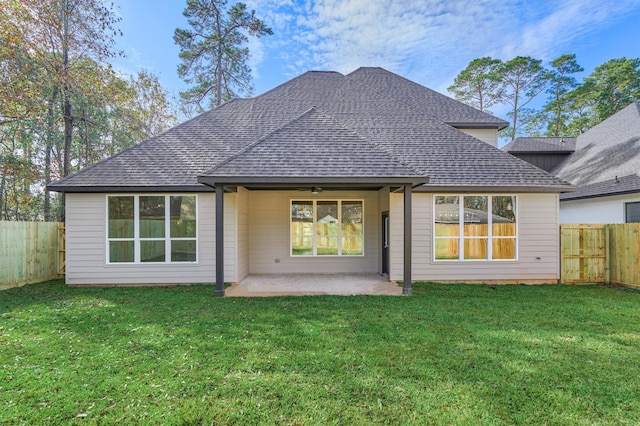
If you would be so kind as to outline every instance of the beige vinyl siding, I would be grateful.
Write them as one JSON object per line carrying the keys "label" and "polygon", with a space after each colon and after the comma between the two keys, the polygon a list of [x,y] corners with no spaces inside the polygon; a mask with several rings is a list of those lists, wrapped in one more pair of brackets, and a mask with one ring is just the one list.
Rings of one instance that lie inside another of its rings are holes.
{"label": "beige vinyl siding", "polygon": [[[250,191],[249,196],[249,263],[250,273],[377,273],[379,252],[378,245],[379,240],[378,221],[378,193],[374,191],[326,191],[314,196],[308,191]],[[364,256],[290,256],[290,232],[291,200],[310,200],[313,199],[321,200],[352,199],[364,199]]]}
{"label": "beige vinyl siding", "polygon": [[[237,275],[237,254],[238,250],[237,235],[238,226],[237,203],[237,193],[226,193],[224,196],[224,220],[223,224],[224,234],[224,270],[225,282],[235,282]],[[215,212],[214,214],[214,229],[215,227]],[[215,251],[215,240],[214,242],[214,253]]]}
{"label": "beige vinyl siding", "polygon": [[[378,191],[378,205],[377,226],[379,231],[378,238],[379,250],[382,250],[383,238],[381,234],[382,230],[382,226],[381,217],[383,212],[389,212],[390,206],[390,196],[389,198],[390,191],[389,187],[385,187]],[[381,251],[378,257],[378,273],[382,273],[382,254]]]}
{"label": "beige vinyl siding", "polygon": [[71,285],[104,284],[155,284],[215,282],[215,199],[212,193],[199,193],[198,198],[198,264],[106,264],[106,194],[66,194],[66,282]]}
{"label": "beige vinyl siding", "polygon": [[[413,221],[412,246],[412,280],[417,281],[459,281],[480,282],[484,281],[527,282],[557,282],[559,275],[558,255],[559,251],[559,235],[558,194],[518,194],[518,261],[434,261],[432,232],[433,194],[413,193],[412,208]],[[391,203],[390,215],[391,219],[391,250],[390,273],[391,279],[402,280],[403,266],[403,195],[391,193],[390,197]]]}
{"label": "beige vinyl siding", "polygon": [[249,273],[249,191],[242,187],[238,187],[237,198],[237,266],[236,281],[240,281],[246,277]]}
{"label": "beige vinyl siding", "polygon": [[378,197],[379,213],[381,214],[382,212],[389,211],[389,202],[390,204],[389,196],[390,192],[389,187],[381,188],[378,192]]}
{"label": "beige vinyl siding", "polygon": [[474,137],[483,141],[495,147],[499,146],[498,145],[498,133],[497,129],[457,129]]}

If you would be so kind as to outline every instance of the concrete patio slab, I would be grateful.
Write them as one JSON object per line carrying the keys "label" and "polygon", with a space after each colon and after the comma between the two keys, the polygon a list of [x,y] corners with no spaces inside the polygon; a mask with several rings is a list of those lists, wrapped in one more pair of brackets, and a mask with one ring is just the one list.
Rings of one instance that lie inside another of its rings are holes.
{"label": "concrete patio slab", "polygon": [[225,291],[225,296],[234,297],[260,297],[283,296],[321,295],[387,295],[402,296],[402,288],[397,283],[388,281],[385,277],[375,274],[251,274],[239,283],[235,283]]}

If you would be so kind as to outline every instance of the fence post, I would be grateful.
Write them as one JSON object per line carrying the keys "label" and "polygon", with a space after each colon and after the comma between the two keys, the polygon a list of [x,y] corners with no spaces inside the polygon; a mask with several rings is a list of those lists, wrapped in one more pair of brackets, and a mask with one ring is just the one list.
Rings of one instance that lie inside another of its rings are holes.
{"label": "fence post", "polygon": [[66,229],[65,222],[58,223],[58,231],[57,246],[58,250],[57,257],[57,267],[56,267],[58,278],[60,278],[64,276],[66,272]]}
{"label": "fence post", "polygon": [[560,242],[559,247],[559,266],[560,274],[559,272],[560,283],[564,283],[564,257],[563,253],[564,241],[564,228],[562,224],[560,225],[559,234],[559,238]]}
{"label": "fence post", "polygon": [[605,263],[604,280],[604,284],[610,284],[611,280],[611,264],[612,260],[610,254],[610,225],[608,223],[605,227]]}

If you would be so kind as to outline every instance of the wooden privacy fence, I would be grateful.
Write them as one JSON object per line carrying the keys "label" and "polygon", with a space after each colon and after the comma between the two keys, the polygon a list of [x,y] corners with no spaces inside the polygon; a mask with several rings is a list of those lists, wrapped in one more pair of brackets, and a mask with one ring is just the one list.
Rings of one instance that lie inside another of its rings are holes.
{"label": "wooden privacy fence", "polygon": [[65,251],[64,224],[55,222],[16,222],[0,221],[0,290],[16,287],[23,285],[57,278],[64,273],[64,259]]}
{"label": "wooden privacy fence", "polygon": [[640,222],[632,224],[572,225],[561,225],[561,281],[567,283],[612,283],[640,289]]}

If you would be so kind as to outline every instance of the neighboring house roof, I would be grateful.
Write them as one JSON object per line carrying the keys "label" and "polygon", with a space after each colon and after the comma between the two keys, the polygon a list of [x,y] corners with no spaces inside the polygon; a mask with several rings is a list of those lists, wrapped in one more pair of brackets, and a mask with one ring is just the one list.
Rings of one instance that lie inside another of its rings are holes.
{"label": "neighboring house roof", "polygon": [[616,177],[613,179],[601,182],[580,186],[577,191],[569,193],[564,193],[560,195],[560,200],[564,201],[581,199],[608,196],[619,195],[640,192],[640,176],[636,174],[626,176]]}
{"label": "neighboring house roof", "polygon": [[576,142],[576,138],[572,137],[520,137],[515,139],[501,149],[504,151],[513,154],[521,154],[538,153],[542,154],[551,153],[555,154],[572,153],[575,151]]}
{"label": "neighboring house roof", "polygon": [[[456,224],[460,223],[459,212],[459,204],[447,203],[445,204],[436,204],[435,209],[435,222],[440,223],[449,223]],[[485,211],[465,207],[463,212],[464,216],[464,223],[471,223],[484,224],[488,223],[489,214]],[[492,215],[492,223],[513,223],[513,220],[497,215]]]}
{"label": "neighboring house roof", "polygon": [[329,215],[327,215],[317,220],[318,223],[338,223],[338,219],[333,216]]}
{"label": "neighboring house roof", "polygon": [[638,173],[640,169],[640,103],[635,102],[592,128],[577,138],[575,152],[550,172],[576,185],[582,186],[613,179],[617,176],[626,176]]}
{"label": "neighboring house roof", "polygon": [[430,190],[493,188],[509,191],[560,191],[573,189],[569,184],[531,165],[456,129],[447,123],[459,122],[470,127],[500,127],[504,122],[379,68],[362,68],[349,75],[332,72],[308,72],[254,98],[233,100],[116,155],[48,186],[50,190],[72,192],[95,192],[137,190],[160,191],[192,191],[211,190],[206,184],[269,181],[276,182],[311,181],[316,178],[339,181],[401,181],[415,184],[429,182],[425,187]]}

